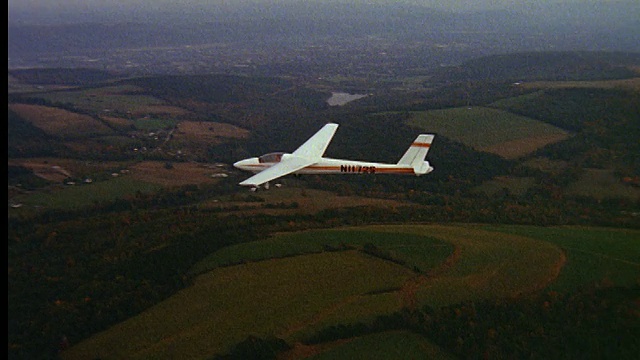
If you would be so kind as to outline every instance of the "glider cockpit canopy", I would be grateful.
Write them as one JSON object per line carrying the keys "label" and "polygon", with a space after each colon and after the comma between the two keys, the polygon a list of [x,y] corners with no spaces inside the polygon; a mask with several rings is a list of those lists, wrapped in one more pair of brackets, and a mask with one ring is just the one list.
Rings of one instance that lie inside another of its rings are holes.
{"label": "glider cockpit canopy", "polygon": [[270,153],[260,156],[258,159],[260,164],[261,163],[278,163],[282,160],[283,152],[272,152],[274,153]]}

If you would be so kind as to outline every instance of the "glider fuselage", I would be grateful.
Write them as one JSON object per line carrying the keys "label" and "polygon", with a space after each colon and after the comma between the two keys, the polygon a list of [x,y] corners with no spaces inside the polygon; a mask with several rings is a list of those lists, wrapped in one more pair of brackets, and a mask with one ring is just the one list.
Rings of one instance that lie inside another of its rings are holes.
{"label": "glider fuselage", "polygon": [[[292,173],[294,174],[399,174],[416,175],[415,168],[408,166],[400,166],[396,164],[381,163],[329,158],[322,157],[320,160]],[[261,161],[259,157],[255,157],[243,160],[235,164],[236,168],[256,173],[260,172],[275,165],[281,161]],[[285,153],[274,153],[281,155],[281,160],[285,161],[290,157],[295,155]],[[423,174],[430,172],[433,168],[429,167],[428,171]],[[271,153],[264,156],[272,155]]]}
{"label": "glider fuselage", "polygon": [[256,187],[289,174],[394,174],[421,175],[430,173],[433,169],[425,158],[435,136],[431,134],[420,134],[409,147],[400,160],[395,164],[338,159],[322,157],[339,124],[329,123],[324,126],[292,153],[275,152],[238,161],[233,165],[239,169],[256,173],[253,176],[239,183],[240,185]]}

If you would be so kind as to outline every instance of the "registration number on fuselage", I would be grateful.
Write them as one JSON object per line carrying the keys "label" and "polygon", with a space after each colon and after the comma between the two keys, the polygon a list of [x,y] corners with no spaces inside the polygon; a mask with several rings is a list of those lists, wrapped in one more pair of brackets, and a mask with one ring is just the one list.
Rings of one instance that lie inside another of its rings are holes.
{"label": "registration number on fuselage", "polygon": [[341,165],[340,167],[340,171],[344,173],[367,173],[372,174],[376,172],[376,167],[374,166],[349,165]]}

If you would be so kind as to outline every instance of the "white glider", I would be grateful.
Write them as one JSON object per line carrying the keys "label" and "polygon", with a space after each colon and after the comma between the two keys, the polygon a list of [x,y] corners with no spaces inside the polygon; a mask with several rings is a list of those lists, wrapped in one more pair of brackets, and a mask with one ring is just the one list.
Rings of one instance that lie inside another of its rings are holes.
{"label": "white glider", "polygon": [[433,168],[425,159],[434,138],[433,134],[422,134],[418,136],[396,165],[392,164],[327,158],[322,156],[338,128],[338,124],[328,123],[292,153],[275,152],[242,160],[233,164],[236,168],[256,173],[255,175],[239,183],[239,185],[257,187],[268,182],[289,174],[406,174],[419,176],[432,172]]}

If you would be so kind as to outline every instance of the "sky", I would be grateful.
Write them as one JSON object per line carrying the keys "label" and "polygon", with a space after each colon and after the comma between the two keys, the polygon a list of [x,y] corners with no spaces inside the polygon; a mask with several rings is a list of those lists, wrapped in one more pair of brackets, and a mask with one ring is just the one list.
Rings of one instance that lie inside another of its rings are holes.
{"label": "sky", "polygon": [[[184,6],[210,4],[225,7],[241,4],[258,4],[289,3],[298,1],[315,2],[368,3],[376,4],[391,3],[404,3],[421,5],[434,8],[448,10],[471,10],[494,9],[514,9],[558,3],[577,2],[576,0],[521,0],[517,1],[509,0],[184,0],[179,3]],[[176,4],[176,0],[9,0],[9,8],[15,7],[20,9],[29,8],[33,10],[52,11],[66,11],[72,9],[79,9],[112,7],[123,8],[132,7],[159,8],[172,4]],[[582,0],[583,3],[597,2],[613,2],[621,0]]]}
{"label": "sky", "polygon": [[[133,17],[142,18],[151,10],[173,13],[179,13],[180,8],[188,9],[191,13],[197,12],[201,9],[234,10],[240,5],[246,5],[258,4],[267,7],[274,4],[301,3],[307,4],[316,3],[377,4],[395,4],[404,3],[414,5],[419,5],[440,10],[453,11],[509,10],[524,13],[548,13],[555,16],[562,12],[557,6],[561,4],[578,4],[586,11],[596,15],[607,9],[608,5],[614,3],[623,3],[632,4],[636,2],[640,11],[640,1],[636,0],[486,0],[184,0],[180,1],[170,0],[9,0],[9,24],[13,21],[30,23],[49,22],[66,22],[72,18],[72,22],[81,21],[90,21],[92,15],[115,14],[116,18],[127,20]],[[226,14],[220,10],[219,14]],[[115,17],[109,16],[111,21]]]}

